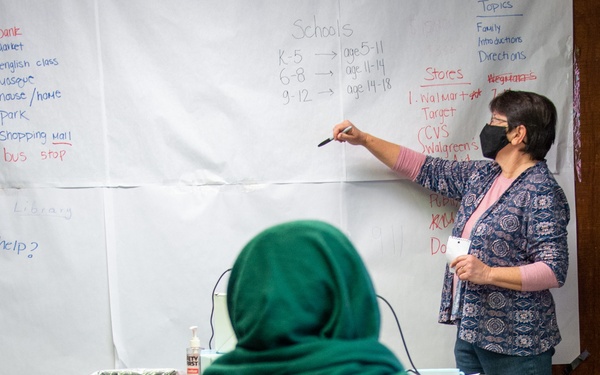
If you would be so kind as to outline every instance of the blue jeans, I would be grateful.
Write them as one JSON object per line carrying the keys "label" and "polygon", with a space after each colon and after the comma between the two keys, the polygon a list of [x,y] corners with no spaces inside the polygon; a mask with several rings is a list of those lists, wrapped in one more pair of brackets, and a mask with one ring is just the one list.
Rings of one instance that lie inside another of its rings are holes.
{"label": "blue jeans", "polygon": [[454,350],[456,364],[459,369],[466,374],[475,374],[479,373],[487,375],[552,375],[552,357],[554,353],[554,348],[538,355],[526,356],[517,356],[500,354],[486,350],[458,338],[457,338]]}

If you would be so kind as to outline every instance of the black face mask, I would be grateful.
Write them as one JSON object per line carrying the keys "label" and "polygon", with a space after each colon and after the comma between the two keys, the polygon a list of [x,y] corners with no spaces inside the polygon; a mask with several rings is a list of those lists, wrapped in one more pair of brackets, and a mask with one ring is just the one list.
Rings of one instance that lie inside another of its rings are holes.
{"label": "black face mask", "polygon": [[483,156],[487,158],[494,159],[500,150],[506,146],[509,142],[507,138],[506,127],[494,126],[486,124],[482,130],[480,134],[480,140],[482,148],[482,152]]}

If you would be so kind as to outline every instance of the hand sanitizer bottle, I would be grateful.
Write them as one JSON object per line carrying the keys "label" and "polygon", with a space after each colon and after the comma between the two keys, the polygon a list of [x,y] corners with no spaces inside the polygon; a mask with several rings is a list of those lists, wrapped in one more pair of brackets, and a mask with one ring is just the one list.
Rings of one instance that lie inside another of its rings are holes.
{"label": "hand sanitizer bottle", "polygon": [[200,341],[196,334],[197,326],[193,326],[189,328],[192,330],[192,337],[190,341],[190,345],[187,349],[187,370],[186,375],[199,375],[201,366],[200,361],[200,354],[201,350],[200,345]]}

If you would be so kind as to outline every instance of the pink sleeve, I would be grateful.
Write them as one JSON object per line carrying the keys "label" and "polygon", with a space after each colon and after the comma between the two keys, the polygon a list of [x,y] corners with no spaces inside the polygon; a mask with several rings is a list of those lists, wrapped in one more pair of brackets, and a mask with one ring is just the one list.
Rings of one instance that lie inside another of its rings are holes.
{"label": "pink sleeve", "polygon": [[408,178],[413,181],[415,180],[425,161],[426,157],[424,154],[415,151],[405,147],[401,147],[397,160],[393,168],[394,171],[399,174]]}
{"label": "pink sleeve", "polygon": [[558,282],[554,273],[548,265],[543,262],[538,262],[520,267],[522,281],[522,291],[538,291],[553,288],[558,288],[559,286]]}

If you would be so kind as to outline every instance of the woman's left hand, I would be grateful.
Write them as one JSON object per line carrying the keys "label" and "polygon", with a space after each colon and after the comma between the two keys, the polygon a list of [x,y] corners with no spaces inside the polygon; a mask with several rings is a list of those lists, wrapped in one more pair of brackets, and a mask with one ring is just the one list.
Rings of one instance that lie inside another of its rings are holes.
{"label": "woman's left hand", "polygon": [[491,268],[485,264],[476,257],[472,255],[462,255],[453,260],[449,267],[455,268],[456,273],[460,280],[469,281],[478,284],[490,284],[490,276]]}

